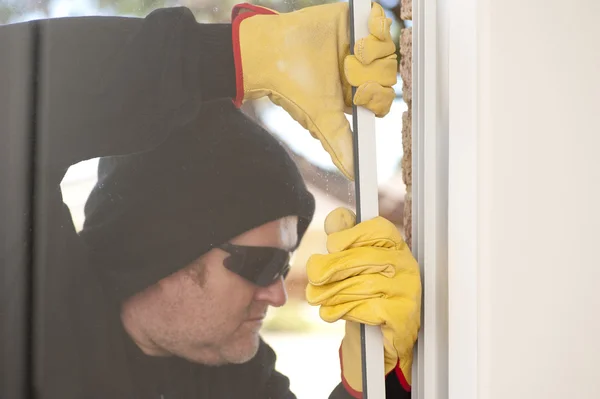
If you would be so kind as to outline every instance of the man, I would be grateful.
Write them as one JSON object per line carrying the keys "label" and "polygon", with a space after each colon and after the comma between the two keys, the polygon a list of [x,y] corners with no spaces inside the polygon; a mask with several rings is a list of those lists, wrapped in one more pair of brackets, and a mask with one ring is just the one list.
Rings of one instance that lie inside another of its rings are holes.
{"label": "man", "polygon": [[[90,298],[88,286],[84,290],[87,300],[96,304],[92,320],[104,320],[102,332],[82,342],[88,362],[78,365],[79,397],[205,398],[293,398],[287,378],[275,370],[275,353],[258,337],[261,324],[269,306],[282,306],[287,299],[283,283],[290,254],[299,244],[314,212],[314,201],[291,158],[272,136],[226,101],[205,105],[196,118],[154,150],[102,160],[102,174],[86,205],[86,222],[80,234],[91,254],[93,280],[101,283],[100,298]],[[411,313],[417,311],[418,282],[410,274],[419,272],[406,247],[390,247],[383,242],[399,239],[391,223],[372,225],[360,224],[356,231],[331,232],[331,255],[313,257],[309,263],[309,300],[322,303],[322,316],[335,320],[342,313],[354,314],[350,308],[381,306],[366,316],[393,310],[378,297],[370,297],[361,279],[388,280],[385,285],[393,284],[396,271],[405,272],[401,282],[412,291],[407,296],[402,287],[383,291],[398,306],[411,308],[392,313],[388,324],[401,323],[403,327],[390,333],[392,348],[402,340],[414,341],[416,330]],[[358,356],[350,364],[346,358],[344,381],[332,394],[331,398],[357,397],[348,380],[361,368]],[[399,368],[388,377],[388,397],[406,397],[408,393]],[[357,356],[351,352],[360,344],[360,337],[348,330],[342,350],[343,356]],[[50,373],[45,380],[59,392],[64,385],[61,376]],[[380,234],[381,239],[374,245],[360,242],[367,234],[372,239]],[[351,221],[337,219],[334,212],[331,217],[352,227]],[[390,351],[395,366],[398,359],[394,349]],[[89,323],[89,316],[83,315],[79,322]],[[351,293],[360,299],[343,299]],[[365,260],[369,265],[375,272],[364,269]]]}
{"label": "man", "polygon": [[[163,362],[153,363],[154,356],[146,356],[143,365],[155,371],[148,372],[115,360],[123,334],[106,318],[120,314],[121,300],[133,299],[139,291],[126,291],[138,285],[142,289],[163,279],[157,269],[146,268],[143,282],[138,274],[110,268],[117,244],[108,251],[91,251],[75,233],[68,208],[63,204],[59,184],[68,166],[93,157],[143,153],[166,143],[166,139],[194,125],[196,129],[203,124],[196,118],[208,102],[230,98],[238,107],[243,100],[267,96],[284,108],[320,141],[342,173],[353,178],[350,130],[343,113],[353,102],[369,108],[379,116],[385,115],[391,105],[396,74],[395,50],[389,34],[389,21],[376,3],[370,18],[371,35],[359,41],[357,56],[348,56],[348,7],[343,2],[280,15],[250,6],[236,7],[231,24],[198,24],[186,8],[159,9],[143,19],[102,17],[70,18],[29,22],[0,28],[0,40],[9,40],[14,32],[26,30],[35,41],[36,83],[32,100],[37,112],[31,116],[36,158],[34,200],[29,218],[33,221],[32,243],[9,243],[4,257],[11,263],[13,249],[26,245],[32,252],[35,294],[33,319],[32,390],[40,398],[122,397],[123,389],[132,389],[124,397],[137,397],[136,387],[130,384],[141,376],[169,375],[168,370],[183,370]],[[331,310],[330,291],[309,290],[311,302]],[[391,338],[385,349],[391,364],[406,348]],[[136,322],[126,328],[139,350],[150,345],[137,334]],[[153,252],[185,257],[178,240],[173,247]],[[344,376],[347,387],[361,389],[354,373],[352,378],[347,367]],[[330,319],[337,317],[353,319],[351,308],[325,315]],[[169,229],[148,214],[146,222],[163,232]],[[127,216],[130,211],[105,215],[101,223]],[[312,280],[324,288],[337,286],[331,278]],[[391,324],[398,318],[393,312],[375,322]],[[111,350],[95,351],[97,342],[111,342]],[[93,225],[86,223],[85,241],[93,240]],[[134,254],[143,254],[151,245],[142,241]],[[262,364],[260,350],[251,360]],[[390,276],[395,273],[389,267],[381,272]],[[197,157],[212,150],[203,146]],[[352,99],[350,85],[359,87]],[[411,341],[414,331],[401,335]],[[247,378],[258,381],[264,374]],[[185,368],[179,376],[185,377],[189,370]],[[413,280],[404,287],[416,287]],[[312,270],[321,264],[315,260]]]}
{"label": "man", "polygon": [[68,343],[56,346],[61,353],[70,347],[85,358],[71,373],[46,369],[46,394],[50,390],[60,398],[65,389],[73,389],[73,397],[154,398],[291,398],[287,379],[274,370],[275,353],[259,339],[258,331],[268,306],[282,306],[286,299],[283,282],[289,254],[298,244],[312,217],[315,204],[292,160],[276,140],[226,100],[204,105],[196,116],[155,149],[135,154],[103,158],[99,179],[86,205],[86,220],[80,235],[90,256],[87,284],[74,287],[80,299],[90,304],[82,313],[75,309],[70,314],[78,325],[102,325],[100,330],[83,329],[81,336],[72,335]]}

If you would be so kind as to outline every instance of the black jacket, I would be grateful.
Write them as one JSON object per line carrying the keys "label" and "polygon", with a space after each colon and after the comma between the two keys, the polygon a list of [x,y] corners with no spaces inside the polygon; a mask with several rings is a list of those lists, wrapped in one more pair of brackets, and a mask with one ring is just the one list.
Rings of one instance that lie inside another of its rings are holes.
{"label": "black jacket", "polygon": [[[5,283],[12,290],[3,296],[3,319],[31,333],[31,337],[19,337],[25,348],[30,348],[32,372],[30,383],[37,399],[112,399],[263,398],[284,399],[296,397],[289,390],[288,378],[274,370],[275,353],[262,342],[258,355],[247,364],[211,368],[177,359],[156,359],[142,355],[121,330],[119,321],[108,316],[114,313],[111,304],[97,299],[106,297],[100,284],[95,284],[100,277],[87,267],[87,253],[74,228],[69,210],[62,200],[60,183],[67,169],[77,162],[91,158],[137,152],[153,148],[193,117],[204,102],[235,97],[235,73],[232,51],[231,24],[199,24],[187,8],[158,9],[145,18],[97,17],[64,18],[30,22],[0,27],[0,42],[22,35],[31,43],[26,73],[33,77],[29,87],[23,87],[30,95],[26,100],[31,123],[26,128],[29,153],[23,153],[28,172],[21,176],[0,174],[3,192],[17,178],[28,178],[33,184],[22,196],[33,200],[20,220],[26,222],[30,228],[8,240],[1,255],[9,277],[13,276],[15,284]],[[387,398],[408,398],[392,372],[387,380]],[[3,149],[11,145],[10,127],[3,127],[0,138]],[[331,395],[332,399],[351,398],[340,384]],[[4,96],[1,107],[12,112],[10,97]],[[26,263],[27,274],[9,266]],[[18,205],[3,202],[6,215]],[[31,310],[31,324],[18,311]],[[5,298],[20,298],[12,309]],[[28,289],[32,296],[24,297],[20,292]],[[10,350],[3,350],[2,356],[10,357]],[[21,280],[28,275],[30,284]],[[28,370],[25,364],[17,370]]]}

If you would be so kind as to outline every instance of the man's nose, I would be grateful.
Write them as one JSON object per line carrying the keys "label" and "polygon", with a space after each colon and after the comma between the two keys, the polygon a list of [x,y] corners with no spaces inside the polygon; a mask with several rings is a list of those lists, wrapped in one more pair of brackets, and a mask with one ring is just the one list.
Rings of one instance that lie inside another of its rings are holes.
{"label": "man's nose", "polygon": [[256,293],[256,300],[265,301],[271,306],[276,307],[280,307],[284,305],[287,301],[287,293],[284,282],[283,277],[279,277],[275,282],[268,286],[259,288]]}

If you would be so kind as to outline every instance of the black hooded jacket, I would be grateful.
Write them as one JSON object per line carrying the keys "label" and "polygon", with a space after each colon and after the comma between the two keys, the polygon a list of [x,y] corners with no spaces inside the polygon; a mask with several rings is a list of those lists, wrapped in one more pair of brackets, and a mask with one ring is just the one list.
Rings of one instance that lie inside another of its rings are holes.
{"label": "black hooded jacket", "polygon": [[[146,285],[160,274],[148,274],[148,281],[140,282],[135,275],[116,280],[126,282],[120,287],[102,265],[111,265],[111,259],[103,258],[106,236],[98,233],[106,220],[99,216],[107,209],[98,209],[97,196],[92,195],[86,210],[91,217],[82,240],[75,230],[69,209],[63,202],[60,183],[68,168],[79,161],[105,156],[106,177],[116,172],[122,159],[131,160],[160,148],[168,148],[171,136],[179,134],[197,135],[203,123],[202,111],[216,100],[223,105],[235,96],[235,74],[231,42],[231,24],[199,24],[186,7],[156,10],[146,18],[86,17],[45,20],[0,27],[0,42],[19,30],[25,30],[33,43],[33,111],[32,134],[33,156],[31,177],[34,181],[30,219],[33,225],[31,239],[33,287],[32,352],[32,394],[39,399],[161,399],[294,398],[287,378],[274,369],[276,356],[263,341],[256,357],[246,364],[217,367],[208,367],[173,358],[153,358],[143,355],[123,332],[117,312],[119,300]],[[386,379],[388,399],[409,397],[392,374]],[[331,394],[331,399],[346,399],[351,397],[340,384]],[[11,262],[17,243],[2,254],[3,261]],[[193,255],[182,251],[177,253],[183,261]],[[124,247],[120,259],[129,255]]]}

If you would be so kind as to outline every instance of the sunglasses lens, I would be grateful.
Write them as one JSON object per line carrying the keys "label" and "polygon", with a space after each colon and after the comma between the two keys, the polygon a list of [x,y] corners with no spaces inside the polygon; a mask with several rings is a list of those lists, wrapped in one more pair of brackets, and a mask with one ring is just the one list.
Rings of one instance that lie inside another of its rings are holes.
{"label": "sunglasses lens", "polygon": [[288,274],[289,274],[290,268],[289,261],[287,265],[280,274],[281,277],[283,277],[283,279],[286,279]]}
{"label": "sunglasses lens", "polygon": [[225,259],[224,264],[229,270],[237,274],[256,285],[263,286],[267,286],[271,284],[280,277],[285,277],[289,272],[289,264],[290,256],[289,252],[278,248],[241,246],[228,244],[221,247],[232,255]]}

